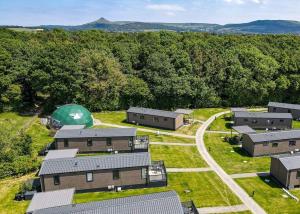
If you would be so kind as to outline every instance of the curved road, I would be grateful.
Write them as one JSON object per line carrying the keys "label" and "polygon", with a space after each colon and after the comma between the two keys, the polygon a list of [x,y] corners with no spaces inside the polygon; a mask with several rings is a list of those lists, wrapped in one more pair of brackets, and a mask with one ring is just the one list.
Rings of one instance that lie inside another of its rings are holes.
{"label": "curved road", "polygon": [[212,116],[206,121],[203,124],[197,131],[196,136],[196,142],[198,150],[201,155],[208,164],[212,170],[216,172],[218,175],[223,181],[240,199],[249,209],[252,212],[256,214],[264,214],[266,213],[248,194],[229,176],[217,163],[211,156],[208,152],[205,146],[204,141],[204,135],[206,130],[216,117],[220,117],[221,115],[229,113],[229,111],[225,111],[227,112],[222,112],[214,115]]}

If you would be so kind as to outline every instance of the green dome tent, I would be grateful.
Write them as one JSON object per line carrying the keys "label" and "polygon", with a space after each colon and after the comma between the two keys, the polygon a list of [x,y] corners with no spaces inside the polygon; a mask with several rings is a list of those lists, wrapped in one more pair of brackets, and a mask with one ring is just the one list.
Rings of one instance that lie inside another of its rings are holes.
{"label": "green dome tent", "polygon": [[53,127],[60,127],[64,125],[86,125],[84,126],[89,127],[93,126],[93,119],[91,114],[87,109],[80,105],[74,104],[69,104],[61,106],[54,111],[51,117]]}

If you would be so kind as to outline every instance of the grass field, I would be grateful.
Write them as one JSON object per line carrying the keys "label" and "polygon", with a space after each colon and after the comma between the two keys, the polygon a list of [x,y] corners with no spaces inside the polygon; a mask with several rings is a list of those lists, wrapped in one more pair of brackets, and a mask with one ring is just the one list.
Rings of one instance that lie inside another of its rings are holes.
{"label": "grass field", "polygon": [[[219,206],[236,205],[241,203],[239,199],[234,195],[215,173],[211,172],[205,172],[201,173],[170,173],[168,176],[168,187],[153,188],[137,189],[131,190],[127,190],[120,192],[106,192],[84,193],[75,195],[75,201],[76,203],[93,201],[124,197],[164,191],[171,190],[175,190],[179,194],[182,201],[186,201],[193,200],[196,206],[198,207]],[[185,190],[189,190],[190,192],[186,194]]]}
{"label": "grass field", "polygon": [[300,121],[293,121],[293,128],[298,129],[300,129]]}
{"label": "grass field", "polygon": [[118,125],[134,127],[138,128],[142,128],[156,131],[160,131],[171,132],[189,135],[195,135],[195,134],[197,130],[201,125],[201,123],[197,122],[194,123],[190,125],[184,126],[175,131],[162,129],[151,127],[139,125],[138,126],[133,124],[128,123],[124,120],[126,120],[126,115],[125,111],[117,111],[113,112],[109,112],[93,113],[94,118],[99,119],[101,122],[106,123],[114,124]]}
{"label": "grass field", "polygon": [[28,175],[17,178],[9,178],[1,180],[0,181],[0,214],[21,214],[25,213],[26,209],[29,204],[29,201],[20,201],[20,202],[13,200],[15,196],[16,193],[18,193],[19,189],[23,182],[24,182],[28,179],[34,177],[33,173]]}
{"label": "grass field", "polygon": [[0,127],[3,126],[8,127],[6,126],[10,126],[8,128],[17,133],[19,131],[28,123],[29,123],[32,118],[33,117],[27,116],[21,116],[16,113],[10,112],[6,113],[1,113],[0,116]]}
{"label": "grass field", "polygon": [[230,109],[220,108],[201,108],[203,109],[198,109],[194,110],[194,117],[195,119],[204,121],[206,120],[213,115],[220,112],[227,111]]}
{"label": "grass field", "polygon": [[222,116],[217,118],[218,119],[215,119],[213,123],[209,126],[208,130],[226,131],[231,131],[231,124],[232,126],[231,119],[231,114],[226,114]]}
{"label": "grass field", "polygon": [[223,134],[207,133],[205,136],[205,141],[206,147],[209,151],[212,156],[225,171],[229,174],[243,173],[254,172],[260,172],[269,171],[270,161],[270,157],[256,157],[254,158],[249,156],[237,145],[232,145],[229,143],[224,141],[224,137],[227,136]]}
{"label": "grass field", "polygon": [[150,142],[159,142],[176,143],[187,143],[192,144],[190,143],[195,143],[195,139],[188,138],[184,138],[175,136],[159,134],[159,135],[153,133],[147,132],[137,131],[137,135],[148,135],[150,139]]}
{"label": "grass field", "polygon": [[[300,212],[300,203],[297,203],[294,199],[282,197],[286,195],[280,187],[275,183],[272,180],[268,183],[263,180],[267,178],[253,177],[252,178],[248,178],[236,179],[237,183],[246,190],[249,195],[252,195],[252,192],[255,191],[254,198],[255,201],[264,208],[267,213],[278,214],[287,213],[291,214],[295,214]],[[289,191],[300,199],[300,189],[296,190]],[[267,179],[270,179],[268,176]]]}
{"label": "grass field", "polygon": [[169,168],[194,168],[207,167],[207,166],[206,162],[202,159],[197,150],[197,146],[175,146],[155,145],[150,145],[150,148],[152,160],[164,160],[165,166]]}

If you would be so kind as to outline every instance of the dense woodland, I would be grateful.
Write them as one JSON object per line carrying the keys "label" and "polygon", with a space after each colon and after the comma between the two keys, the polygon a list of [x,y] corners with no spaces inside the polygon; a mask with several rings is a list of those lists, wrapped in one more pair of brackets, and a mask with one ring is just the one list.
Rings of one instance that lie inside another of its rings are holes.
{"label": "dense woodland", "polygon": [[73,32],[58,30],[34,33],[26,32],[15,32],[1,28],[0,33],[0,105],[1,111],[15,110],[20,111],[36,104],[43,106],[45,111],[50,111],[57,105],[68,103],[77,103],[82,104],[92,111],[124,109],[131,105],[167,109],[179,107],[195,108],[199,107],[264,105],[270,100],[300,103],[300,37],[291,35],[220,35],[201,33],[149,32],[141,33],[111,33],[99,31],[77,31]]}

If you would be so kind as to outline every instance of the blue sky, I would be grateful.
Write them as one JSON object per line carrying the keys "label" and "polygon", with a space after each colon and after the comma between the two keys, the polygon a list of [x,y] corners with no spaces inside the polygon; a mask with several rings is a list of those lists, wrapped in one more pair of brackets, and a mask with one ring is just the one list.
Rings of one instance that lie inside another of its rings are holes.
{"label": "blue sky", "polygon": [[0,0],[0,25],[20,25],[27,26],[47,24],[53,24],[76,25],[92,21],[102,17],[112,20],[144,21],[151,22],[199,22],[225,24],[226,23],[237,23],[246,22],[259,19],[279,19],[296,20],[300,21],[300,0]]}

